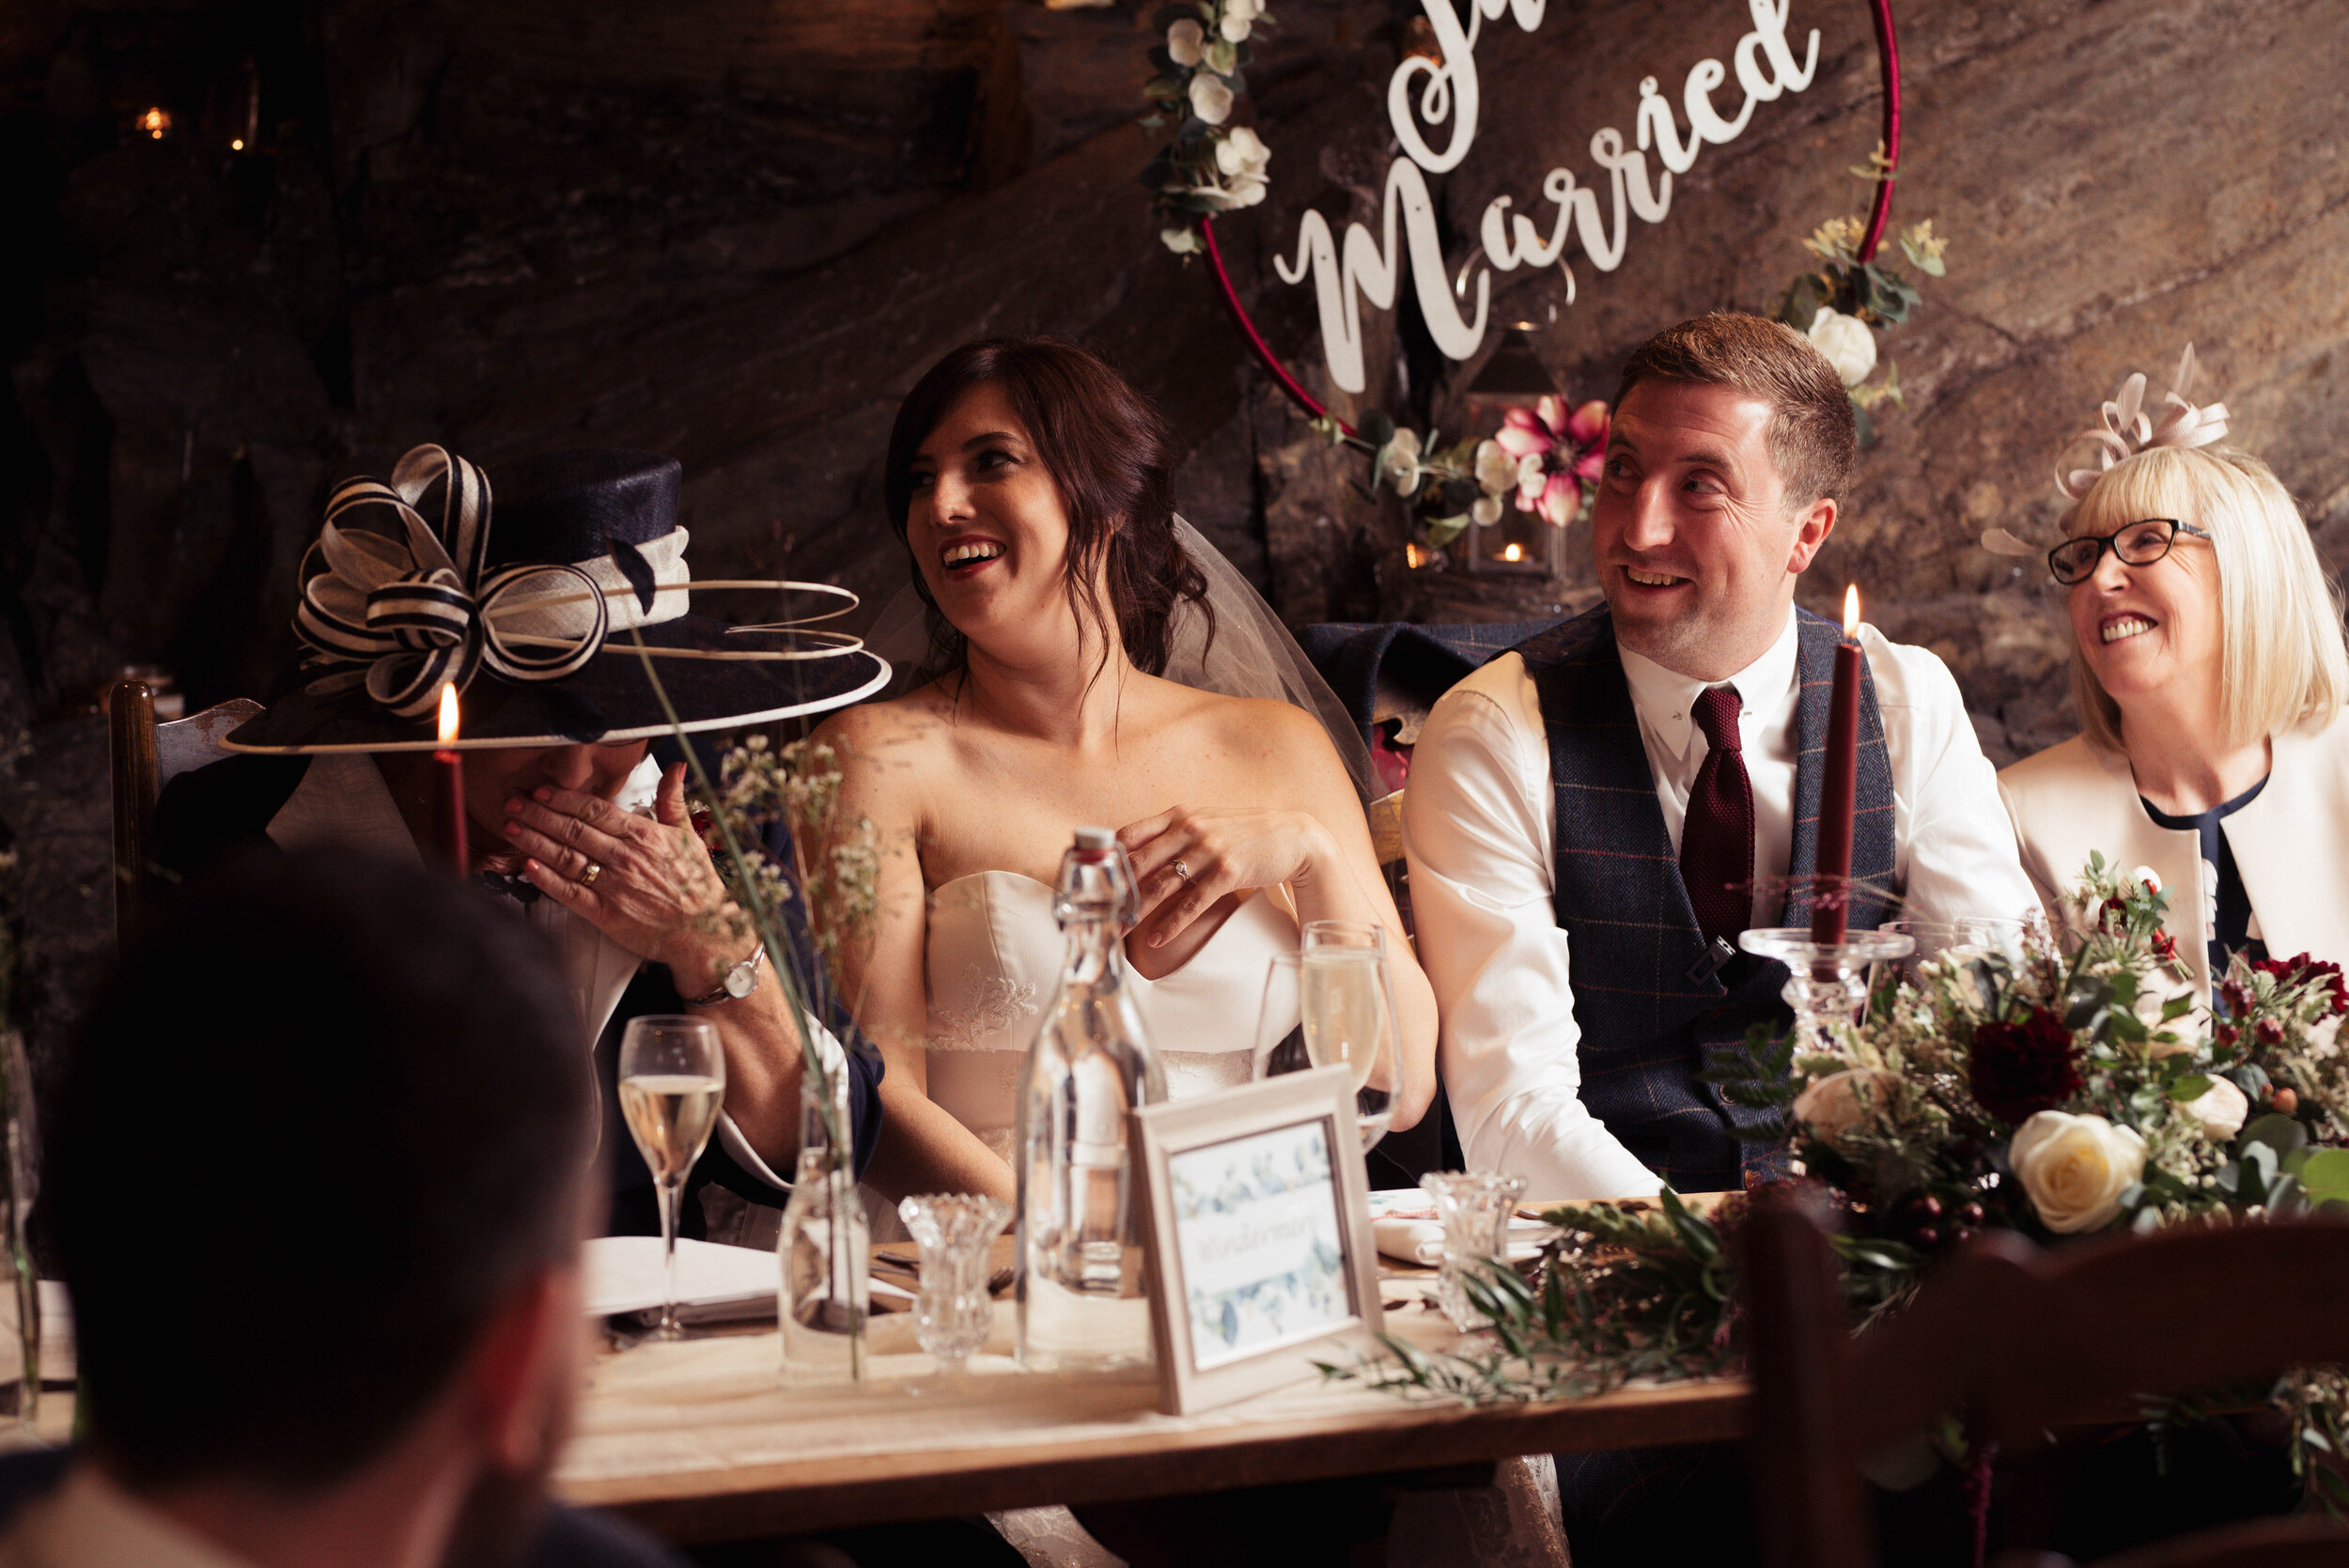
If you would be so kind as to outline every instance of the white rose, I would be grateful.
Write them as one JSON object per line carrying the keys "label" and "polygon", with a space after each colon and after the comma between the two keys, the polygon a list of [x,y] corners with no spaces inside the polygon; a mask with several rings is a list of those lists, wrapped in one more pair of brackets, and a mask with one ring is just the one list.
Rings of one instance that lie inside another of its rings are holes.
{"label": "white rose", "polygon": [[1876,349],[1873,330],[1856,317],[1845,315],[1825,305],[1818,310],[1807,334],[1811,341],[1829,362],[1846,387],[1859,385],[1873,371],[1876,363]]}
{"label": "white rose", "polygon": [[1198,65],[1203,56],[1205,44],[1204,32],[1199,22],[1188,18],[1177,21],[1170,26],[1167,36],[1167,46],[1171,59],[1176,66],[1192,67]]}
{"label": "white rose", "polygon": [[1229,115],[1234,100],[1232,91],[1220,77],[1202,70],[1191,78],[1189,89],[1189,100],[1193,115],[1208,125],[1221,125]]}
{"label": "white rose", "polygon": [[2118,1215],[2122,1193],[2141,1178],[2145,1157],[2143,1139],[2132,1128],[2117,1127],[2101,1116],[2045,1110],[2033,1114],[2015,1134],[2008,1152],[2010,1163],[2043,1223],[2060,1235],[2099,1229]]}
{"label": "white rose", "polygon": [[1854,1068],[1840,1071],[1812,1082],[1795,1101],[1792,1114],[1821,1141],[1832,1145],[1843,1135],[1885,1107],[1897,1081],[1896,1075],[1880,1069]]}
{"label": "white rose", "polygon": [[2223,1143],[2232,1140],[2244,1125],[2249,1109],[2248,1098],[2240,1088],[2229,1079],[2213,1075],[2204,1094],[2180,1107],[2183,1114],[2199,1124],[2205,1136],[2214,1141]]}

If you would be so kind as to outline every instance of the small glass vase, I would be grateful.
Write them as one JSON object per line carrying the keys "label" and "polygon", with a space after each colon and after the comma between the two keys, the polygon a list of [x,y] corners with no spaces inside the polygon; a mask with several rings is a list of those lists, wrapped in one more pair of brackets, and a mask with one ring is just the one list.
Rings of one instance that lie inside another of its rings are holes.
{"label": "small glass vase", "polygon": [[1791,975],[1780,993],[1793,1011],[1798,1049],[1846,1056],[1843,1033],[1854,1025],[1867,1001],[1870,965],[1906,956],[1916,945],[1910,933],[1891,928],[1847,931],[1842,942],[1817,943],[1808,928],[1751,928],[1740,934],[1739,942],[1745,951],[1786,964]]}
{"label": "small glass vase", "polygon": [[785,1382],[795,1384],[863,1382],[866,1375],[870,1256],[869,1226],[854,1172],[845,1051],[826,1034],[818,1034],[825,1072],[820,1076],[803,1071],[801,1084],[801,1139],[792,1194],[786,1207],[778,1245],[781,1282],[779,1318]]}
{"label": "small glass vase", "polygon": [[996,1198],[969,1193],[911,1196],[900,1202],[898,1212],[919,1249],[916,1328],[919,1344],[936,1362],[942,1381],[950,1384],[959,1379],[971,1356],[984,1344],[993,1321],[993,1297],[988,1288],[990,1248],[1013,1215],[1011,1205]]}
{"label": "small glass vase", "polygon": [[1422,1178],[1422,1188],[1433,1199],[1443,1232],[1443,1250],[1438,1283],[1437,1303],[1457,1329],[1466,1332],[1485,1325],[1486,1315],[1476,1308],[1464,1282],[1470,1279],[1486,1280],[1494,1267],[1507,1267],[1507,1229],[1525,1187],[1524,1179],[1487,1172],[1431,1172]]}

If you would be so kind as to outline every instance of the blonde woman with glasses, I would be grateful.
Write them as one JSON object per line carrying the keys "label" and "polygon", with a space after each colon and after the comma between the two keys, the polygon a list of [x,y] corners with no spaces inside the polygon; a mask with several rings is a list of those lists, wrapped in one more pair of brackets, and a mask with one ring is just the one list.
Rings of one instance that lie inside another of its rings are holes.
{"label": "blonde woman with glasses", "polygon": [[[2349,722],[2341,716],[2349,687],[2340,586],[2318,557],[2294,499],[2260,459],[2217,442],[2228,430],[2224,404],[2192,405],[2192,347],[2157,417],[2140,410],[2145,378],[2133,375],[2104,411],[2096,469],[2059,471],[2058,484],[2076,503],[2046,562],[2067,593],[2081,735],[2003,770],[1999,780],[2028,872],[2053,917],[2093,850],[2122,869],[2151,868],[2169,897],[2168,929],[2205,1001],[2230,951],[2349,960]],[[1997,529],[1983,542],[2007,552],[2030,548]]]}

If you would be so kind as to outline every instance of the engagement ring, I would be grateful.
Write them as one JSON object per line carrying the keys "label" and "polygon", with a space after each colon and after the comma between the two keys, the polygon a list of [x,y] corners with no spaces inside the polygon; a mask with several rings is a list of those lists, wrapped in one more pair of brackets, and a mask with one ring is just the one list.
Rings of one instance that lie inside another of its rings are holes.
{"label": "engagement ring", "polygon": [[1185,862],[1178,858],[1172,862],[1170,868],[1176,876],[1187,883],[1190,882],[1191,875]]}
{"label": "engagement ring", "polygon": [[596,881],[603,869],[599,863],[589,862],[578,880],[583,887],[591,887]]}

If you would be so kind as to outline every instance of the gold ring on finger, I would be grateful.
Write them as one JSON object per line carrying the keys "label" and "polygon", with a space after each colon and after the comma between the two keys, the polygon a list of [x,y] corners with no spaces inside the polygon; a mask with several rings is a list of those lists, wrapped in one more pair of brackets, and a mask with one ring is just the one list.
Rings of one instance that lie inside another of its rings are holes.
{"label": "gold ring on finger", "polygon": [[599,863],[589,861],[578,880],[583,887],[592,887],[599,877],[603,868]]}

